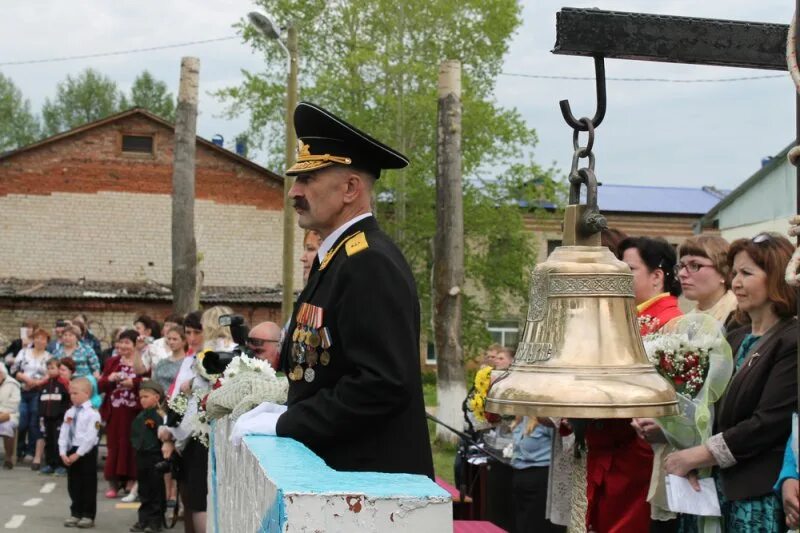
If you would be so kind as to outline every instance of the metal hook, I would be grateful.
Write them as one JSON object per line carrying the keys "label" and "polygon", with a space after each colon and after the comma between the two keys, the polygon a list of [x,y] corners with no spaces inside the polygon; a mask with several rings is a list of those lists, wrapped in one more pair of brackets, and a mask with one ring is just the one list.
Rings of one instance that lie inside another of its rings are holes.
{"label": "metal hook", "polygon": [[[606,82],[603,56],[594,56],[596,80],[597,109],[595,114],[591,121],[595,129],[602,123],[606,110]],[[569,100],[560,100],[559,104],[562,114],[566,122],[576,131],[587,131],[588,129],[586,125],[574,117],[571,111]]]}

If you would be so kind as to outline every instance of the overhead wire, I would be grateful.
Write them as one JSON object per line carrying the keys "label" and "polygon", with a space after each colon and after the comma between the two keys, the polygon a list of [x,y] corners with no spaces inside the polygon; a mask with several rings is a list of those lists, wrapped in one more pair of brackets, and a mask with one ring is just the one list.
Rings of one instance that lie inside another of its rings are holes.
{"label": "overhead wire", "polygon": [[[216,38],[132,49],[68,56],[0,62],[0,67],[61,62],[76,60],[125,55],[192,46],[239,39],[241,36],[228,36]],[[630,77],[607,77],[607,81],[636,82],[676,83],[717,83],[751,81],[769,79],[786,78],[782,73],[774,75],[764,75],[718,78],[690,78],[686,79],[674,78]],[[500,72],[502,76],[550,80],[563,80],[594,81],[595,77],[559,75],[534,74],[510,72]]]}

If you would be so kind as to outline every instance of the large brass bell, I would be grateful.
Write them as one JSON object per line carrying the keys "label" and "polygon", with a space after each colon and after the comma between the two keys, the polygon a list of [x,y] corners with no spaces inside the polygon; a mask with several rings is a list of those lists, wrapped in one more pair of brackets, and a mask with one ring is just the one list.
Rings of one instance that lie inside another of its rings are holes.
{"label": "large brass bell", "polygon": [[554,250],[544,263],[537,265],[532,276],[527,322],[513,364],[508,371],[493,371],[494,382],[487,395],[486,410],[493,413],[574,418],[612,418],[655,417],[677,414],[676,394],[671,384],[659,374],[647,358],[639,332],[633,292],[633,277],[629,268],[600,243],[600,230],[606,223],[598,211],[596,202],[597,184],[593,172],[581,169],[581,180],[587,187],[587,204],[579,206],[580,183],[573,183],[565,215],[563,245]]}

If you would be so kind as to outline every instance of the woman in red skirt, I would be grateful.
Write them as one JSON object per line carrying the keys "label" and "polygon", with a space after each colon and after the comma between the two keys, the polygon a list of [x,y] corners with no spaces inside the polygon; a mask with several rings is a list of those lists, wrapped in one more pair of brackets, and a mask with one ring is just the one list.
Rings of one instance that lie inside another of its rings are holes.
{"label": "woman in red skirt", "polygon": [[106,361],[98,386],[105,396],[100,412],[106,426],[106,436],[108,455],[105,463],[104,476],[109,483],[109,489],[106,493],[106,498],[115,498],[119,489],[124,488],[129,492],[134,488],[136,477],[135,454],[130,443],[131,423],[141,409],[138,400],[138,388],[142,378],[136,375],[134,368],[135,358],[139,357],[135,347],[138,334],[133,330],[125,330],[119,336],[116,344],[117,354]]}

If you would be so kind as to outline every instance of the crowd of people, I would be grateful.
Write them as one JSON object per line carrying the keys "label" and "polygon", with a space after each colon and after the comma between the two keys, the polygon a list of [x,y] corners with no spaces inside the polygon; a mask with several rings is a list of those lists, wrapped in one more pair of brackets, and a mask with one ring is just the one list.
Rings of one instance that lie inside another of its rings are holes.
{"label": "crowd of people", "polygon": [[[197,400],[211,385],[196,356],[204,350],[229,350],[235,346],[229,328],[219,326],[219,316],[234,313],[230,308],[219,306],[184,316],[168,315],[162,325],[145,314],[136,318],[130,327],[115,329],[110,350],[103,351],[85,327],[85,317],[57,321],[52,333],[27,320],[23,325],[20,338],[8,350],[0,367],[0,432],[4,446],[4,469],[30,463],[31,470],[47,475],[66,476],[71,501],[69,518],[64,522],[64,527],[91,528],[96,517],[98,446],[105,442],[103,476],[107,483],[105,498],[140,503],[138,520],[129,531],[161,531],[167,509],[176,507],[178,494],[182,500],[186,531],[205,532],[207,447],[198,434],[181,425],[187,416],[173,412],[168,402],[183,393],[194,410],[198,409]],[[246,343],[251,352],[277,369],[281,327],[273,322],[263,322],[253,327]]]}
{"label": "crowd of people", "polygon": [[[671,431],[675,419],[612,419],[586,421],[585,522],[585,531],[604,532],[652,531],[689,533],[703,530],[776,532],[798,527],[797,436],[790,437],[797,400],[797,326],[795,289],[786,283],[784,274],[795,248],[782,234],[764,233],[729,243],[719,236],[691,236],[676,249],[661,238],[628,237],[614,230],[603,233],[603,241],[632,271],[638,324],[644,340],[666,334],[685,318],[678,297],[682,294],[691,308],[686,317],[700,314],[710,317],[729,347],[728,366],[713,361],[709,373],[715,373],[717,393],[708,401],[706,419],[687,418],[685,424],[692,425],[694,440],[678,439]],[[574,527],[573,451],[573,421],[554,418],[518,418],[512,422],[515,437],[510,462],[513,469],[513,519],[505,522],[511,531],[563,531],[567,525]],[[721,517],[714,522],[694,515],[669,512],[659,497],[666,474],[687,478],[695,490],[701,490],[698,478],[713,478],[712,490],[720,503]],[[493,366],[494,355],[484,362]]]}

